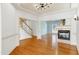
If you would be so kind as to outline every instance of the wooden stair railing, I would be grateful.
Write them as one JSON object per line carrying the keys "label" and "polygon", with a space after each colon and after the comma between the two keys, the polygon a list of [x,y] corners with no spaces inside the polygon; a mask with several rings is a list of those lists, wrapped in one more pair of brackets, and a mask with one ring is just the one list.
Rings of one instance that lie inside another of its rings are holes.
{"label": "wooden stair railing", "polygon": [[[26,19],[25,18],[22,18],[20,17],[19,19],[20,19],[20,22],[19,22],[22,29],[27,33],[33,37],[36,37],[33,35],[33,31],[32,28],[26,23]],[[24,27],[28,27],[30,31],[29,32],[26,30],[27,28]],[[23,24],[25,24],[23,25]],[[25,25],[25,26],[24,26]]]}

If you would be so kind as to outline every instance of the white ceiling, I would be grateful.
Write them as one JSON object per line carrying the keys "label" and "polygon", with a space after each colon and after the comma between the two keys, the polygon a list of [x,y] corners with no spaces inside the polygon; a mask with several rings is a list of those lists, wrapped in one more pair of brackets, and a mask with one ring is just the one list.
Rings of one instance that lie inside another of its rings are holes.
{"label": "white ceiling", "polygon": [[27,11],[33,13],[39,13],[37,14],[48,12],[52,12],[50,11],[54,12],[59,10],[71,8],[71,4],[69,3],[53,3],[50,8],[45,9],[47,10],[40,11],[36,9],[34,5],[36,3],[17,3],[13,4],[15,7],[21,10]]}

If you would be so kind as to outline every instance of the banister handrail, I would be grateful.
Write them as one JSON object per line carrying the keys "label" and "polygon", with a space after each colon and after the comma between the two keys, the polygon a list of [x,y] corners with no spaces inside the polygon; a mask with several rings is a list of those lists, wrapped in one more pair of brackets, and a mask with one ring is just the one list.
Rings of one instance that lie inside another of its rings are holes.
{"label": "banister handrail", "polygon": [[24,22],[24,24],[28,26],[30,30],[32,31],[32,30],[29,25],[26,24],[28,23]]}
{"label": "banister handrail", "polygon": [[25,21],[27,20],[24,18],[20,18],[20,24],[23,30],[27,32],[29,34],[23,27],[22,23],[23,25],[23,23],[31,30],[32,34],[30,35],[33,35],[33,31],[27,23]]}
{"label": "banister handrail", "polygon": [[24,28],[22,28],[24,31],[31,35],[34,35],[29,33],[24,29]]}
{"label": "banister handrail", "polygon": [[30,28],[31,27],[27,25],[27,24],[24,19],[20,18],[23,23],[29,27],[30,30],[33,30]]}

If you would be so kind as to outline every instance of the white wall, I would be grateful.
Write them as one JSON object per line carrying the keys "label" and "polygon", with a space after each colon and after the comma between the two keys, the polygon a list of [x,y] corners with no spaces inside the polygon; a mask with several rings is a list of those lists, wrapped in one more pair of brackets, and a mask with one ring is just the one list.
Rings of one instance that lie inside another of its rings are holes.
{"label": "white wall", "polygon": [[52,33],[52,27],[53,21],[47,21],[47,33]]}
{"label": "white wall", "polygon": [[40,38],[41,40],[41,21],[37,21],[36,24],[36,34],[39,40]]}
{"label": "white wall", "polygon": [[26,19],[33,20],[37,20],[37,16],[35,14],[31,14],[27,12],[16,9],[17,17],[17,18],[21,17],[25,17]]}
{"label": "white wall", "polygon": [[5,3],[1,4],[1,8],[2,20],[2,54],[4,55],[5,54],[9,54],[18,44],[19,46],[19,40],[17,36],[18,35],[17,28],[17,22],[16,15],[14,7],[10,4],[7,3],[3,4]]}
{"label": "white wall", "polygon": [[69,18],[65,20],[65,25],[70,26],[71,26],[71,22],[72,20],[73,19]]}
{"label": "white wall", "polygon": [[79,52],[79,20],[77,23],[77,44],[78,54]]}
{"label": "white wall", "polygon": [[31,23],[31,27],[30,25],[31,29],[32,27],[33,33],[36,37],[37,33],[38,27],[38,22],[40,21],[36,21],[32,20]]}
{"label": "white wall", "polygon": [[75,13],[75,9],[68,9],[66,10],[60,10],[56,12],[51,12],[43,14],[38,18],[42,21],[43,21],[56,20],[61,19],[72,18]]}
{"label": "white wall", "polygon": [[45,21],[41,21],[40,26],[41,24],[41,29],[40,27],[41,31],[41,35],[46,35],[47,33],[47,22]]}
{"label": "white wall", "polygon": [[[77,21],[76,32],[77,30],[77,44],[78,54],[79,52],[79,21]],[[79,18],[79,6],[77,12]]]}
{"label": "white wall", "polygon": [[71,44],[76,45],[77,45],[76,33],[76,21],[73,19],[71,19],[71,31],[70,36],[71,34],[70,41],[71,39]]}
{"label": "white wall", "polygon": [[[0,30],[0,55],[1,53],[1,28]],[[1,27],[1,3],[0,5],[0,29]]]}

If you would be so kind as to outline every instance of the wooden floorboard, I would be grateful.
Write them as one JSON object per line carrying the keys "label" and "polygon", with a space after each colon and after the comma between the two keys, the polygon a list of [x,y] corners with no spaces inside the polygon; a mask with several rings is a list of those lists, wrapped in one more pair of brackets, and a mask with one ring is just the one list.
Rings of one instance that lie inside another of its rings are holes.
{"label": "wooden floorboard", "polygon": [[27,39],[20,41],[20,45],[15,48],[10,54],[11,55],[78,55],[78,53],[76,47],[77,46],[73,46],[68,44],[62,43],[58,43],[58,44],[57,48],[55,48],[50,45],[52,43],[48,44],[46,44],[48,43],[43,40],[40,40],[28,38],[29,39]]}

